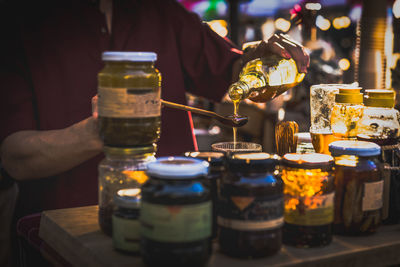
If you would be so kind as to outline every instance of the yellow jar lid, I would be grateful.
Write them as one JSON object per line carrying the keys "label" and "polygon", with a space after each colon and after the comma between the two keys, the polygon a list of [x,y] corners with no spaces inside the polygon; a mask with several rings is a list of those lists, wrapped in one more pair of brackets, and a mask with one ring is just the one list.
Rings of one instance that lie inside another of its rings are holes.
{"label": "yellow jar lid", "polygon": [[394,90],[378,89],[369,89],[365,91],[364,100],[364,104],[365,106],[376,107],[393,108],[395,104],[395,102],[396,94]]}
{"label": "yellow jar lid", "polygon": [[347,88],[340,88],[339,86],[339,94],[338,92],[335,96],[335,102],[340,103],[346,103],[359,104],[363,103],[363,95],[361,92],[361,87]]}

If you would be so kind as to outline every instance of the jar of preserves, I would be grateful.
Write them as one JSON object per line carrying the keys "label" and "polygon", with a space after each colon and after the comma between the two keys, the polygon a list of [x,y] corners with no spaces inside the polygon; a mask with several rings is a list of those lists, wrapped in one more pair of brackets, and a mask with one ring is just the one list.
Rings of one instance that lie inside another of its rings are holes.
{"label": "jar of preserves", "polygon": [[141,190],[137,188],[120,189],[114,197],[114,201],[116,208],[112,218],[112,229],[113,246],[115,249],[130,253],[138,254],[140,250],[139,248],[140,240],[140,226],[139,221],[141,198],[140,194]]}
{"label": "jar of preserves", "polygon": [[155,146],[131,148],[110,147],[106,146],[104,148],[105,157],[99,164],[98,169],[99,173],[98,186],[99,202],[98,200],[99,210],[98,219],[101,230],[108,235],[111,235],[112,231],[112,215],[115,209],[114,200],[114,196],[118,190],[128,188],[139,188],[147,181],[148,177],[145,171],[148,163],[155,160],[154,154]]}
{"label": "jar of preserves", "polygon": [[284,216],[285,224],[283,230],[283,240],[284,244],[298,247],[315,247],[328,245],[332,239],[332,224],[334,216],[334,198],[335,194],[334,187],[334,174],[333,174],[334,160],[330,155],[315,153],[306,154],[290,153],[283,156],[282,164],[282,179],[284,183],[284,194],[285,198],[284,207]]}
{"label": "jar of preserves", "polygon": [[377,143],[381,148],[381,161],[388,164],[389,177],[390,181],[385,180],[384,195],[384,212],[383,219],[386,219],[384,223],[396,223],[400,222],[400,195],[398,194],[400,186],[400,112],[394,108],[396,92],[392,90],[371,89],[365,91],[364,102],[364,111],[359,123],[357,139]]}
{"label": "jar of preserves", "polygon": [[371,233],[376,231],[381,222],[381,217],[383,202],[383,192],[384,184],[379,167],[379,162],[378,158],[381,152],[380,147],[372,142],[358,141],[349,141],[336,141],[330,144],[329,148],[332,154],[335,158],[335,186],[336,190],[335,207],[334,232],[340,234],[357,235]]}
{"label": "jar of preserves", "polygon": [[208,173],[208,163],[202,160],[184,157],[165,157],[149,164],[147,172],[150,178],[142,187],[142,203],[140,219],[141,223],[141,254],[146,265],[153,266],[203,266],[208,260],[211,253],[211,240],[212,206],[209,188],[205,184],[205,180]]}
{"label": "jar of preserves", "polygon": [[148,146],[154,144],[158,139],[160,134],[161,120],[161,106],[160,102],[161,84],[161,75],[154,65],[157,58],[157,54],[150,52],[104,52],[101,57],[105,63],[104,68],[98,73],[98,108],[99,130],[100,136],[106,146],[112,146],[126,147],[141,146]]}
{"label": "jar of preserves", "polygon": [[273,254],[280,250],[282,242],[283,210],[283,184],[276,168],[279,162],[279,156],[260,152],[258,153],[236,153],[227,157],[227,172],[223,175],[223,179],[220,187],[220,195],[218,211],[219,241],[219,245],[222,252],[230,256],[245,258],[261,257]]}
{"label": "jar of preserves", "polygon": [[217,234],[217,207],[219,187],[223,174],[225,170],[224,162],[225,156],[224,158],[224,153],[220,152],[208,151],[199,152],[186,152],[185,156],[199,159],[207,161],[209,164],[209,172],[205,181],[210,189],[212,204],[212,239],[216,238]]}
{"label": "jar of preserves", "polygon": [[363,95],[360,87],[356,88],[344,88],[339,88],[339,92],[335,96],[335,103],[332,110],[331,119],[331,123],[332,133],[336,138],[345,139],[357,139],[357,126],[358,122],[362,115],[363,109]]}

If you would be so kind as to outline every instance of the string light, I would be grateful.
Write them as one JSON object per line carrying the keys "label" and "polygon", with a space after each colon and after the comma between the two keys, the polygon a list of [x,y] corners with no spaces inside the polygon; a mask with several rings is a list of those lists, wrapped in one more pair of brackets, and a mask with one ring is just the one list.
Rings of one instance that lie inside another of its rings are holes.
{"label": "string light", "polygon": [[316,19],[316,26],[320,29],[324,31],[326,31],[330,28],[331,24],[329,20],[324,18],[323,16],[319,15],[318,15]]}
{"label": "string light", "polygon": [[286,32],[290,29],[291,23],[287,20],[282,18],[278,18],[275,22],[275,27],[279,30],[284,31],[282,32]]}
{"label": "string light", "polygon": [[340,59],[338,63],[341,70],[345,71],[349,69],[350,67],[350,62],[347,58],[343,58],[341,59]]}

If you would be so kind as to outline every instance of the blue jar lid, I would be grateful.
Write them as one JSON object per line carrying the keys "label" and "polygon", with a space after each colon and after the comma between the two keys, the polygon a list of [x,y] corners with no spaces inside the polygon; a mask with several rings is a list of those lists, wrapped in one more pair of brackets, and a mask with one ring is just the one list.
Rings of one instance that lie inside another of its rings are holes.
{"label": "blue jar lid", "polygon": [[348,155],[362,156],[366,157],[371,156],[376,156],[380,155],[381,151],[381,150],[380,146],[372,142],[360,141],[344,140],[342,141],[338,141],[332,142],[329,146],[329,150],[332,154],[333,156]]}
{"label": "blue jar lid", "polygon": [[147,165],[147,175],[155,177],[169,179],[180,179],[195,178],[208,175],[209,162],[193,158],[185,157],[160,157],[156,161],[152,162]]}

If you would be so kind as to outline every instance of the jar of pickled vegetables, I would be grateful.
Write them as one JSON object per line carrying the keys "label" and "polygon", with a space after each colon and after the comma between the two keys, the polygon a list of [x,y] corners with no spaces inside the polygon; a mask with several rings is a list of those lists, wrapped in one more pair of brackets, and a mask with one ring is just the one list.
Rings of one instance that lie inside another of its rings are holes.
{"label": "jar of pickled vegetables", "polygon": [[378,158],[381,152],[380,148],[376,143],[361,141],[335,141],[329,145],[330,150],[335,159],[335,186],[336,190],[335,207],[334,232],[340,234],[356,235],[372,233],[376,231],[381,222],[382,214],[384,182],[379,167],[380,162]]}
{"label": "jar of pickled vegetables", "polygon": [[161,75],[154,65],[157,58],[157,54],[152,52],[104,52],[101,57],[105,63],[104,67],[98,74],[98,108],[99,128],[100,136],[106,146],[132,147],[133,146],[148,146],[155,143],[159,139],[161,123],[161,106],[160,102],[161,84]]}
{"label": "jar of pickled vegetables", "polygon": [[339,93],[335,95],[335,104],[334,104],[331,116],[331,126],[332,132],[334,137],[342,139],[357,139],[357,125],[362,115],[363,111],[363,95],[360,87],[356,88],[339,88]]}
{"label": "jar of pickled vegetables", "polygon": [[335,194],[334,187],[334,173],[333,175],[334,160],[330,155],[314,153],[305,154],[293,153],[285,154],[282,161],[282,179],[284,183],[284,194],[285,198],[284,207],[284,216],[285,224],[283,228],[283,240],[284,244],[298,247],[315,247],[328,245],[332,239],[332,224],[334,216],[334,198]]}
{"label": "jar of pickled vegetables", "polygon": [[273,254],[280,250],[282,242],[283,210],[283,184],[276,167],[280,161],[278,156],[265,153],[236,153],[227,157],[227,172],[224,174],[220,189],[220,196],[218,210],[219,242],[220,248],[223,253],[235,257],[249,258],[256,257],[261,257]]}
{"label": "jar of pickled vegetables", "polygon": [[139,188],[147,181],[148,177],[145,171],[148,163],[155,160],[154,153],[155,147],[151,146],[147,147],[127,148],[109,147],[105,146],[104,149],[105,157],[99,164],[98,169],[99,173],[98,186],[99,202],[98,200],[99,210],[98,219],[101,230],[110,236],[112,232],[112,215],[115,210],[114,197],[118,190],[129,188]]}

